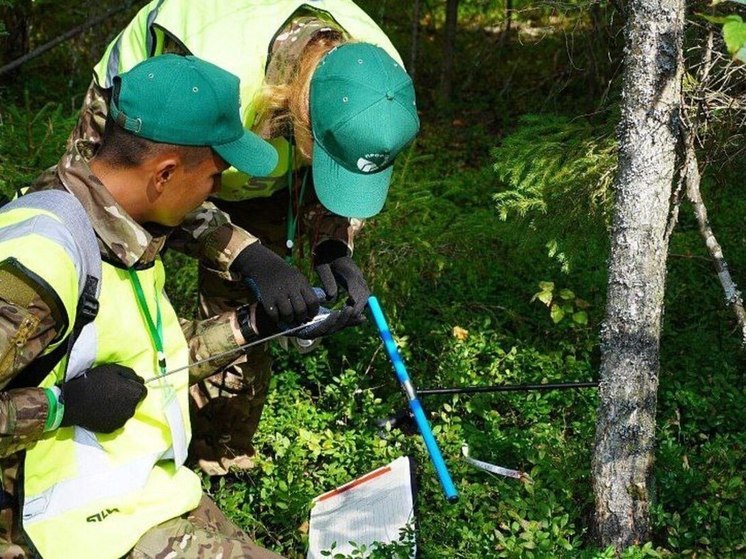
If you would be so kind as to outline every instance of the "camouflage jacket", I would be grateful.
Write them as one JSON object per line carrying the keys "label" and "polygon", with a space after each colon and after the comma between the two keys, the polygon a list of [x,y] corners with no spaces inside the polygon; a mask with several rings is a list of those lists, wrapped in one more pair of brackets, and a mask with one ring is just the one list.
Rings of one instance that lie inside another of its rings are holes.
{"label": "camouflage jacket", "polygon": [[[172,233],[168,241],[168,246],[186,254],[200,256],[202,264],[225,279],[239,279],[229,272],[229,266],[241,250],[258,239],[251,232],[232,225],[228,216],[223,215],[224,228],[212,231],[212,225],[217,224],[215,206],[208,201],[185,220],[179,228]],[[340,29],[335,22],[320,19],[320,14],[313,10],[301,9],[277,35],[271,46],[265,81],[268,85],[287,83],[305,47],[317,34]],[[355,218],[348,219],[332,213],[325,209],[314,196],[307,196],[294,211],[303,218],[298,222],[305,224],[308,241],[312,247],[326,240],[338,240],[344,243],[352,255],[355,234],[363,227],[363,221]],[[90,150],[100,143],[108,110],[110,91],[101,88],[92,82],[84,98],[79,120],[68,141],[68,153],[80,139],[86,140]],[[163,52],[190,54],[181,42],[166,34]],[[271,130],[267,129],[254,130],[267,140],[277,137],[291,134],[291,130]],[[301,187],[303,173],[294,173],[292,187],[297,194]],[[288,186],[288,177],[276,177],[277,183],[274,191]],[[285,216],[277,215],[278,224]],[[268,178],[255,178],[265,182]],[[250,223],[250,218],[240,220]],[[210,233],[209,238],[204,238],[206,233]]]}
{"label": "camouflage jacket", "polygon": [[[162,227],[142,227],[129,217],[90,170],[85,155],[89,147],[83,142],[76,142],[60,162],[53,173],[49,172],[31,190],[63,189],[72,193],[80,200],[94,227],[103,259],[120,263],[128,267],[151,263],[158,255],[172,231]],[[4,387],[38,357],[57,335],[59,326],[54,310],[28,285],[20,285],[17,277],[0,272],[0,387]],[[23,388],[0,392],[0,457],[27,447],[41,436],[47,415],[47,398],[39,388]],[[194,362],[215,354],[232,350],[245,343],[236,322],[235,313],[231,312],[202,321],[180,321],[190,348],[190,360]],[[196,246],[206,258],[214,251],[220,252],[221,244],[231,237],[224,231],[224,223],[217,223],[203,216],[204,241]],[[237,353],[192,369],[190,376],[194,383],[226,366],[239,357]]]}

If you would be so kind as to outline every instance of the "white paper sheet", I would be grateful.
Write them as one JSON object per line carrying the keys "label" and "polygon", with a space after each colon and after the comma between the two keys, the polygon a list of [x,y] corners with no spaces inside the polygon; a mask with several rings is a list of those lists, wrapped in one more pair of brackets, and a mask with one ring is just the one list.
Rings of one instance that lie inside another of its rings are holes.
{"label": "white paper sheet", "polygon": [[[388,543],[400,540],[400,530],[409,524],[414,530],[413,494],[409,458],[401,457],[390,464],[315,498],[310,517],[308,559],[329,559],[320,553],[329,549],[336,543],[333,553],[350,554],[355,548],[351,543],[368,546],[375,542]],[[411,555],[414,559],[415,551],[414,546]]]}

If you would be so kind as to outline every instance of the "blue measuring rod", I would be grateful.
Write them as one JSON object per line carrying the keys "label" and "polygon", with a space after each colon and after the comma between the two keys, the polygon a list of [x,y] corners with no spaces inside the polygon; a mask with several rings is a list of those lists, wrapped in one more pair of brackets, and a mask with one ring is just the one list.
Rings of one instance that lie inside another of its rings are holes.
{"label": "blue measuring rod", "polygon": [[448,501],[453,502],[457,501],[458,494],[422,407],[390,330],[378,300],[375,296],[370,296],[368,300],[368,306],[378,329],[385,348],[392,363],[397,377],[407,396],[410,408],[437,474],[442,488]]}

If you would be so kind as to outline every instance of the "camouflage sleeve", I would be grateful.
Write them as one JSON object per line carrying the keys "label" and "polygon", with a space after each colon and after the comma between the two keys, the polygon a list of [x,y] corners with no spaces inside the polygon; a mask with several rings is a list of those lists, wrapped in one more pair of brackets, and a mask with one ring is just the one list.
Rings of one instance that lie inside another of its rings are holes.
{"label": "camouflage sleeve", "polygon": [[312,233],[312,237],[310,240],[311,246],[314,247],[326,240],[337,240],[343,242],[347,247],[350,255],[354,252],[354,239],[357,234],[364,225],[364,220],[353,218],[347,218],[334,214],[326,209],[320,204],[313,204],[306,211],[304,215],[306,230]]}
{"label": "camouflage sleeve", "polygon": [[229,272],[230,265],[238,254],[249,245],[257,241],[256,237],[231,222],[229,217],[212,203],[207,201],[199,208],[188,215],[180,226],[169,237],[167,246],[187,255],[198,259],[207,267],[217,274],[226,279],[239,279]]}
{"label": "camouflage sleeve", "polygon": [[5,392],[0,392],[0,459],[26,448],[41,438],[48,412],[48,402],[43,390],[35,387],[15,389]]}
{"label": "camouflage sleeve", "polygon": [[190,354],[190,365],[225,352],[236,350],[229,354],[200,365],[192,367],[189,374],[190,384],[195,384],[232,364],[244,356],[244,352],[236,349],[246,342],[240,331],[234,312],[228,312],[203,320],[181,320],[181,326],[188,343]]}
{"label": "camouflage sleeve", "polygon": [[[16,275],[4,270],[0,274],[0,387],[4,387],[30,363],[39,356],[56,337],[60,322],[58,313],[36,292],[31,284],[25,282]],[[41,436],[47,416],[47,400],[42,389],[34,388],[24,388],[0,392],[0,456],[6,456],[31,444]]]}
{"label": "camouflage sleeve", "polygon": [[25,281],[17,275],[5,270],[0,270],[0,387],[4,387],[45,350],[57,335],[60,323],[59,312],[55,309],[51,309],[49,303],[34,291],[34,285]]}

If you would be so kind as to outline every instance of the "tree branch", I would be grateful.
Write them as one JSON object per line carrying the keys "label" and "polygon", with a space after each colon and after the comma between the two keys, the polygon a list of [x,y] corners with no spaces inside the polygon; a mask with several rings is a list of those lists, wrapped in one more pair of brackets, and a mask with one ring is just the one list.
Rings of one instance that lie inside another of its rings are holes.
{"label": "tree branch", "polygon": [[0,68],[0,76],[13,70],[25,63],[41,55],[62,43],[82,33],[88,29],[108,19],[113,15],[128,8],[132,5],[133,0],[129,0],[123,4],[89,20],[69,30],[63,34],[29,52],[23,56],[1,67]]}
{"label": "tree branch", "polygon": [[[726,303],[734,312],[741,330],[742,344],[746,346],[746,311],[741,293],[732,278],[721,248],[710,225],[707,210],[702,198],[700,188],[700,175],[693,143],[687,138],[687,152],[686,157],[687,165],[684,169],[687,199],[691,202],[698,225],[706,246],[714,263],[718,277],[723,288]],[[690,136],[691,132],[687,130],[684,135]]]}
{"label": "tree branch", "polygon": [[728,265],[710,224],[706,207],[703,200],[700,187],[701,177],[695,146],[697,132],[711,109],[708,103],[707,92],[714,62],[714,34],[711,29],[708,34],[702,62],[698,70],[698,87],[693,96],[697,110],[692,119],[685,119],[683,135],[684,163],[681,173],[687,199],[690,201],[699,229],[714,265],[724,292],[726,305],[732,308],[741,329],[742,345],[746,345],[746,311],[741,294],[731,276]]}

